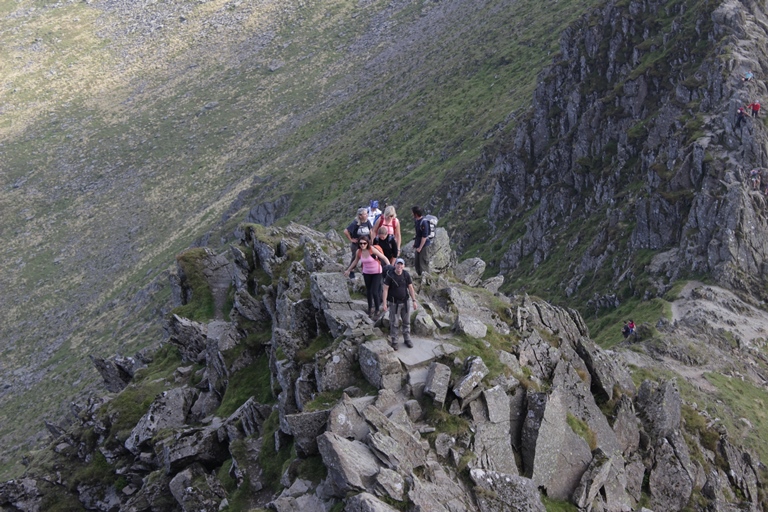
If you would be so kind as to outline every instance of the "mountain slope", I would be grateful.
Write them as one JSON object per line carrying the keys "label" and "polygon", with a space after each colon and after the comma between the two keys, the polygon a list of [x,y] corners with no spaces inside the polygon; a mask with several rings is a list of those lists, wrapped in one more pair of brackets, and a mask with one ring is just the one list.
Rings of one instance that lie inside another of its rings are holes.
{"label": "mountain slope", "polygon": [[582,312],[599,310],[664,294],[681,276],[705,275],[758,301],[765,300],[766,219],[762,197],[748,186],[749,171],[766,165],[766,130],[761,117],[735,127],[737,107],[763,98],[767,90],[761,79],[743,83],[740,76],[750,68],[763,77],[761,64],[768,61],[764,48],[766,17],[765,7],[752,2],[609,2],[569,28],[562,39],[561,50],[536,91],[533,112],[525,124],[485,161],[485,169],[494,179],[477,187],[476,195],[494,195],[488,212],[499,238],[511,238],[514,242],[477,248],[507,272],[522,277],[522,285],[579,307]]}
{"label": "mountain slope", "polygon": [[[428,2],[141,2],[99,1],[87,3],[0,2],[0,36],[7,51],[0,58],[4,79],[0,97],[0,231],[5,242],[2,248],[0,335],[3,344],[0,431],[6,459],[13,460],[18,444],[41,436],[40,417],[59,417],[69,397],[86,389],[96,376],[86,356],[130,353],[163,337],[155,318],[166,311],[169,292],[165,272],[174,255],[194,238],[227,237],[254,200],[272,200],[291,191],[290,216],[326,226],[343,225],[354,207],[375,195],[401,205],[430,202],[438,185],[461,178],[489,139],[510,129],[517,111],[529,104],[537,73],[556,48],[558,33],[592,3],[584,1],[559,2],[551,7],[537,2],[470,1]],[[212,237],[205,234],[223,218],[223,224]]]}

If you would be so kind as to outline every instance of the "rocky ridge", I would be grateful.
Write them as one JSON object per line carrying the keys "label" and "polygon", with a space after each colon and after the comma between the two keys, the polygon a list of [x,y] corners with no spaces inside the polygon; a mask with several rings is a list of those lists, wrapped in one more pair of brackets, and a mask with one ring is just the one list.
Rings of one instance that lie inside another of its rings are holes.
{"label": "rocky ridge", "polygon": [[[595,346],[579,313],[531,297],[498,295],[499,279],[481,280],[483,261],[475,260],[456,265],[445,229],[439,229],[435,250],[436,271],[416,280],[420,306],[413,317],[415,348],[395,351],[386,343],[387,318],[374,322],[356,295],[363,283],[348,281],[341,272],[349,251],[338,236],[294,224],[283,228],[243,225],[239,242],[225,256],[194,248],[197,267],[180,266],[173,277],[175,305],[184,307],[208,293],[222,294],[218,272],[225,258],[232,285],[228,319],[195,320],[174,315],[167,320],[168,341],[157,353],[95,361],[109,389],[122,391],[73,406],[71,425],[50,425],[51,446],[31,458],[25,477],[0,484],[0,507],[11,510],[50,510],[53,502],[93,510],[245,510],[258,506],[280,511],[499,510],[544,511],[543,499],[569,501],[582,510],[679,510],[689,505],[701,510],[762,510],[760,464],[753,454],[731,443],[725,431],[701,430],[694,436],[682,418],[683,400],[674,381],[644,381],[637,387],[620,353]],[[192,274],[198,271],[209,279],[208,285],[192,287]]]}
{"label": "rocky ridge", "polygon": [[[758,167],[767,179],[765,141],[768,135],[762,119],[753,119],[736,128],[736,108],[765,98],[768,55],[764,46],[768,16],[765,6],[754,1],[694,2],[634,0],[627,2],[611,1],[587,14],[564,33],[553,65],[540,76],[530,116],[505,142],[488,149],[475,180],[475,188],[493,196],[486,216],[497,236],[513,238],[513,244],[500,246],[497,262],[505,276],[526,275],[540,268],[557,275],[557,283],[547,290],[565,297],[598,298],[620,289],[619,298],[660,296],[683,276],[707,274],[726,287],[748,293],[757,300],[764,300],[768,224],[764,198],[748,186],[748,171]],[[452,201],[467,195],[467,185],[451,190]],[[743,83],[741,76],[750,68],[758,79]],[[604,304],[616,305],[615,297]]]}

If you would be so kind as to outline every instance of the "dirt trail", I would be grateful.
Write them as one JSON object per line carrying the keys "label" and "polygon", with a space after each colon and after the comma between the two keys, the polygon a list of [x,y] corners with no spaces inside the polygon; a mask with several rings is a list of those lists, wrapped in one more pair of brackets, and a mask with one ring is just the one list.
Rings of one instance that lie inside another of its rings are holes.
{"label": "dirt trail", "polygon": [[768,312],[757,308],[746,303],[730,291],[714,286],[705,285],[701,282],[691,281],[683,288],[678,299],[672,303],[673,322],[686,318],[694,317],[706,322],[714,328],[720,328],[732,333],[739,342],[740,346],[752,345],[768,338]]}
{"label": "dirt trail", "polygon": [[[640,367],[664,368],[679,375],[696,388],[706,392],[714,393],[718,391],[705,377],[705,373],[729,371],[736,356],[735,351],[746,352],[747,348],[763,345],[768,337],[768,312],[748,304],[733,293],[720,287],[707,285],[696,281],[691,281],[684,287],[679,296],[672,304],[672,314],[671,327],[665,330],[665,342],[676,346],[676,340],[686,344],[691,342],[695,347],[696,357],[706,362],[699,365],[687,364],[680,360],[665,353],[641,353],[633,351],[623,351],[627,363]],[[739,347],[728,352],[713,344],[704,333],[714,333],[732,337]]]}

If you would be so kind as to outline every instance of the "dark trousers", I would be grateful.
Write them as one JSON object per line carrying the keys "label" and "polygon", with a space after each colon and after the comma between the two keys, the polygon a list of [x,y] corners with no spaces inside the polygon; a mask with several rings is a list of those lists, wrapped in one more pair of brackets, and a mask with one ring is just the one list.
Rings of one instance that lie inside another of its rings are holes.
{"label": "dark trousers", "polygon": [[363,276],[366,288],[367,300],[369,310],[374,307],[377,313],[380,309],[382,294],[382,274],[365,274],[364,272]]}
{"label": "dark trousers", "polygon": [[431,246],[426,244],[420,251],[415,253],[415,269],[417,274],[421,276],[423,272],[429,272],[429,253]]}
{"label": "dark trousers", "polygon": [[404,303],[396,303],[388,302],[390,326],[390,343],[396,343],[401,333],[404,341],[410,341],[410,325],[411,303],[409,300]]}
{"label": "dark trousers", "polygon": [[[354,262],[356,255],[356,253],[359,247],[357,243],[350,243],[351,257],[349,264],[350,265]],[[355,271],[354,267],[351,272],[353,273],[350,275],[353,275]]]}

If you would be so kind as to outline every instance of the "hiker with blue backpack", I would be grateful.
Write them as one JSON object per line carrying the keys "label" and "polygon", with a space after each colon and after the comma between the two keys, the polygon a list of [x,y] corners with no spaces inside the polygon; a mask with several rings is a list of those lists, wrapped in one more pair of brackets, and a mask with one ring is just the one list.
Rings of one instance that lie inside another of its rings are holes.
{"label": "hiker with blue backpack", "polygon": [[429,272],[429,256],[431,241],[435,236],[435,231],[437,218],[433,216],[424,217],[422,208],[414,205],[411,210],[414,219],[415,233],[414,245],[415,257],[415,269],[417,274],[421,276],[423,272]]}
{"label": "hiker with blue backpack", "polygon": [[377,222],[381,216],[382,212],[379,208],[379,202],[376,200],[371,200],[368,209],[369,219],[374,226]]}

